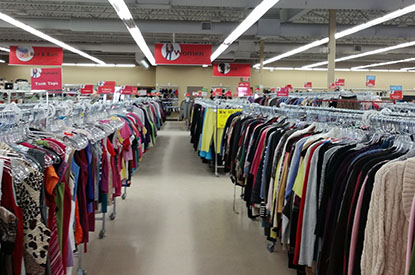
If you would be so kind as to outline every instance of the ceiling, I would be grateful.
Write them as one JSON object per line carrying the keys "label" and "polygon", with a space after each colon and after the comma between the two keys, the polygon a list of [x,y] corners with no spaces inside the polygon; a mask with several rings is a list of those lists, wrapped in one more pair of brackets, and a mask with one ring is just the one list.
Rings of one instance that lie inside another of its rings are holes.
{"label": "ceiling", "polygon": [[[347,0],[281,0],[277,5],[220,56],[219,60],[254,63],[259,62],[259,43],[262,38],[265,42],[265,57],[269,58],[327,36],[328,32],[328,9],[337,9],[337,28],[342,29],[369,21],[391,11],[410,5],[413,1],[405,0]],[[76,0],[68,1],[46,0],[0,0],[0,11],[28,24],[50,35],[92,55],[108,63],[134,63],[142,54],[107,0]],[[224,39],[249,13],[261,1],[253,0],[125,0],[151,49],[154,43],[165,42],[192,43],[211,43],[215,49]],[[415,40],[415,14],[410,14],[383,24],[341,39],[337,41],[336,57],[340,57]],[[1,21],[0,26],[0,46],[20,45],[24,44],[37,45],[50,45],[37,37],[27,33]],[[414,57],[415,49],[413,47],[339,63],[337,67],[341,68]],[[270,65],[295,67],[327,60],[327,46],[322,46],[282,60]],[[82,57],[65,51],[64,62],[90,62]],[[414,64],[399,64],[388,68],[397,68],[415,66]],[[202,30],[202,22],[211,23],[211,29]],[[7,53],[0,53],[0,59],[7,59]]]}

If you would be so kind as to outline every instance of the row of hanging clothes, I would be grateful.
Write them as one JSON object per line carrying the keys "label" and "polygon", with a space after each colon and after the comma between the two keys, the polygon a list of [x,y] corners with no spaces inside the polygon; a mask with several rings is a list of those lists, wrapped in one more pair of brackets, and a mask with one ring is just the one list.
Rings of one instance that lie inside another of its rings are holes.
{"label": "row of hanging clothes", "polygon": [[381,101],[381,98],[372,94],[372,92],[339,91],[337,92],[324,92],[320,93],[316,92],[302,92],[293,93],[286,97],[279,97],[275,95],[266,95],[256,98],[254,102],[264,106],[278,106],[282,103],[291,105],[306,106],[331,107],[347,109],[356,109],[370,110],[374,109],[378,110],[381,108],[377,102]]}
{"label": "row of hanging clothes", "polygon": [[415,274],[414,230],[415,226],[415,174],[414,117],[392,112],[362,111],[316,107],[304,107],[284,105],[280,108],[252,105],[229,117],[224,130],[222,154],[225,167],[235,185],[244,187],[242,197],[246,204],[248,218],[261,220],[265,235],[270,242],[268,248],[272,251],[275,244],[281,244],[288,254],[288,267],[296,269],[298,274],[363,274],[368,275],[391,274]]}
{"label": "row of hanging clothes", "polygon": [[226,120],[226,110],[232,109],[237,106],[242,109],[243,104],[248,104],[249,102],[244,99],[224,100],[220,99],[216,100],[196,99],[192,107],[190,118],[190,128],[191,142],[195,151],[197,151],[199,155],[202,159],[210,161],[215,159],[215,154],[219,154],[222,146],[222,139],[224,127]]}
{"label": "row of hanging clothes", "polygon": [[79,251],[82,244],[86,253],[89,240],[89,232],[95,232],[95,213],[106,213],[116,197],[120,196],[122,185],[131,185],[131,175],[138,167],[144,152],[154,145],[157,132],[163,122],[163,112],[159,101],[134,100],[126,102],[109,103],[84,101],[74,104],[65,102],[31,105],[13,105],[1,106],[0,117],[0,274],[71,274],[75,259],[75,252]]}

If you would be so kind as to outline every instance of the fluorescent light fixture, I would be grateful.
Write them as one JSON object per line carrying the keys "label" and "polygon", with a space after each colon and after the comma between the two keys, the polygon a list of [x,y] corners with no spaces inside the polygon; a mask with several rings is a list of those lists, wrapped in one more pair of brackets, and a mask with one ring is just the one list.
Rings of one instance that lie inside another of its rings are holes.
{"label": "fluorescent light fixture", "polygon": [[0,20],[2,20],[9,24],[10,24],[34,35],[58,46],[63,48],[64,49],[72,52],[82,56],[90,60],[99,64],[105,64],[105,62],[98,59],[90,55],[71,46],[44,33],[11,17],[7,15],[0,12]]}
{"label": "fluorescent light fixture", "polygon": [[149,68],[149,65],[144,59],[139,62],[145,69],[147,69]]}
{"label": "fluorescent light fixture", "polygon": [[5,61],[0,59],[0,63],[5,63]]}
{"label": "fluorescent light fixture", "polygon": [[156,66],[155,58],[154,57],[143,36],[141,32],[135,23],[129,9],[123,0],[108,0],[115,10],[120,18],[124,23],[134,40],[140,49],[149,61],[151,65]]}
{"label": "fluorescent light fixture", "polygon": [[[406,7],[395,11],[385,15],[379,18],[375,19],[354,27],[339,32],[335,34],[335,39],[338,39],[377,25],[402,16],[415,11],[415,4]],[[283,54],[274,57],[264,61],[264,64],[268,64],[276,61],[299,53],[318,46],[328,43],[329,39],[327,36],[327,38],[321,39],[295,49]],[[260,64],[256,64],[254,67],[260,66]]]}
{"label": "fluorescent light fixture", "polygon": [[105,67],[109,68],[120,67],[136,67],[136,65],[134,64],[103,64],[85,63],[63,63],[62,66],[69,66],[86,67]]}
{"label": "fluorescent light fixture", "polygon": [[0,51],[9,52],[10,52],[10,49],[4,47],[0,47]]}
{"label": "fluorescent light fixture", "polygon": [[210,65],[205,64],[201,66],[204,68],[206,68]]}
{"label": "fluorescent light fixture", "polygon": [[270,9],[281,0],[263,0],[259,5],[255,7],[252,11],[236,28],[213,53],[210,58],[212,62],[216,59],[236,40],[244,33],[253,25]]}
{"label": "fluorescent light fixture", "polygon": [[388,72],[391,70],[385,69],[372,69],[369,71],[374,72]]}
{"label": "fluorescent light fixture", "polygon": [[[292,50],[283,54],[276,56],[265,61],[264,60],[264,65],[267,64],[274,62],[293,55],[300,53],[315,47],[323,45],[329,42],[329,38],[325,38],[313,42],[309,44],[304,45],[298,48]],[[255,67],[259,67],[260,65],[261,64],[257,64],[253,66]]]}
{"label": "fluorescent light fixture", "polygon": [[354,72],[367,72],[371,70],[367,69],[361,69],[351,68],[350,70]]}
{"label": "fluorescent light fixture", "polygon": [[[358,54],[348,56],[340,58],[335,59],[335,62],[339,62],[349,60],[360,58],[366,56],[368,56],[382,53],[390,51],[408,47],[415,46],[415,41],[410,41],[412,42],[407,42],[392,46],[378,49]],[[320,62],[304,66],[306,68],[311,68],[329,64],[328,63],[328,61],[322,61],[324,62]]]}
{"label": "fluorescent light fixture", "polygon": [[355,69],[362,69],[374,67],[389,65],[394,64],[409,62],[415,61],[415,58],[406,58],[408,59],[397,60],[385,62],[371,64],[367,65],[359,66],[351,68],[352,70]]}

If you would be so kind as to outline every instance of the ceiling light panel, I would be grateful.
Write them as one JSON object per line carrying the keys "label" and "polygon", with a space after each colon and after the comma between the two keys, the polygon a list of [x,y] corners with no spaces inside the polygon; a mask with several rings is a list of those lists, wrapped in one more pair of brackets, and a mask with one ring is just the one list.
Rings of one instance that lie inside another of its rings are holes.
{"label": "ceiling light panel", "polygon": [[[402,16],[406,14],[411,13],[415,11],[415,4],[406,7],[387,14],[379,18],[375,19],[354,27],[352,27],[343,31],[337,32],[335,35],[335,39],[343,38],[344,37],[358,32],[366,29],[383,23]],[[263,64],[268,64],[290,56],[303,52],[307,50],[324,44],[328,42],[329,37],[322,39],[300,47],[283,54],[274,57],[269,59],[265,60]],[[256,67],[260,67],[260,63],[253,66]],[[322,43],[323,40],[327,40],[327,42]]]}
{"label": "ceiling light panel", "polygon": [[270,9],[281,0],[263,0],[259,5],[255,7],[253,11],[240,23],[237,27],[224,41],[213,53],[211,56],[211,60],[212,62],[218,58],[229,46],[243,34],[253,25]]}
{"label": "ceiling light panel", "polygon": [[113,7],[119,17],[124,23],[134,40],[147,59],[151,65],[156,66],[155,59],[142,34],[140,30],[137,26],[130,11],[124,1],[125,0],[108,0]]}
{"label": "ceiling light panel", "polygon": [[[348,56],[340,58],[335,59],[335,62],[339,62],[344,61],[355,59],[363,57],[382,53],[394,50],[410,47],[415,46],[415,41],[410,41],[412,42],[407,42],[392,46],[378,49],[358,54]],[[304,66],[306,68],[310,68],[322,66],[328,64],[328,61],[322,61],[324,62],[320,62]]]}
{"label": "ceiling light panel", "polygon": [[69,51],[84,57],[90,60],[99,64],[105,64],[105,62],[98,59],[90,55],[71,46],[44,33],[38,30],[37,30],[30,26],[11,17],[5,14],[0,12],[0,20],[2,20],[9,24],[10,24],[21,29],[49,42]]}
{"label": "ceiling light panel", "polygon": [[400,63],[411,62],[415,61],[415,58],[406,58],[408,59],[397,60],[385,62],[371,64],[367,65],[359,66],[351,68],[352,70],[361,69],[376,67],[388,65],[396,64]]}

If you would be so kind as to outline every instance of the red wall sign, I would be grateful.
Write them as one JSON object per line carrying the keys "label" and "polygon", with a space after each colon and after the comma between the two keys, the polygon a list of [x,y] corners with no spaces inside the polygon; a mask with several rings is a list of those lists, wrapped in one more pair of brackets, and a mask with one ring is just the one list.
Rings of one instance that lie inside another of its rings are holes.
{"label": "red wall sign", "polygon": [[81,90],[81,94],[93,94],[94,90],[94,85],[82,85]]}
{"label": "red wall sign", "polygon": [[133,95],[138,95],[138,87],[133,87],[132,92]]}
{"label": "red wall sign", "polygon": [[372,75],[367,75],[366,78],[366,87],[373,87],[375,86],[376,76]]}
{"label": "red wall sign", "polygon": [[312,87],[312,82],[307,82],[304,84],[304,88],[308,88],[311,89]]}
{"label": "red wall sign", "polygon": [[103,81],[98,83],[98,94],[114,94],[116,85],[115,81]]}
{"label": "red wall sign", "polygon": [[403,96],[403,89],[402,85],[391,85],[390,88],[390,99],[397,100],[402,100]]}
{"label": "red wall sign", "polygon": [[289,96],[289,88],[287,87],[282,87],[284,88],[279,88],[281,89],[277,91],[277,96],[281,97],[285,97]]}
{"label": "red wall sign", "polygon": [[41,47],[19,46],[11,46],[9,56],[9,65],[40,65],[61,66],[63,61],[63,52],[62,48],[50,47]]}
{"label": "red wall sign", "polygon": [[248,82],[239,82],[237,90],[238,90],[238,95],[239,97],[243,97],[252,96],[253,93],[251,88],[250,87],[250,83]]}
{"label": "red wall sign", "polygon": [[217,88],[213,91],[212,95],[215,96],[222,96],[223,95],[223,91],[222,88]]}
{"label": "red wall sign", "polygon": [[131,86],[122,86],[120,92],[122,94],[129,95],[133,94],[133,88],[135,87]]}
{"label": "red wall sign", "polygon": [[250,64],[225,63],[217,63],[213,64],[213,76],[230,77],[238,77],[249,78],[251,75],[251,68]]}
{"label": "red wall sign", "polygon": [[337,86],[345,86],[345,79],[336,79],[335,84]]}
{"label": "red wall sign", "polygon": [[31,71],[31,89],[34,90],[47,90],[51,91],[53,90],[57,91],[58,90],[62,90],[62,69],[60,68],[32,68]]}
{"label": "red wall sign", "polygon": [[198,65],[211,64],[210,58],[212,51],[212,45],[204,44],[189,44],[167,43],[162,44],[155,44],[155,56],[156,64],[161,65]]}

